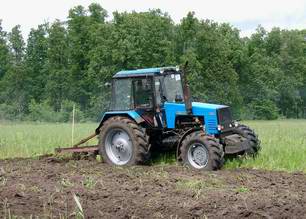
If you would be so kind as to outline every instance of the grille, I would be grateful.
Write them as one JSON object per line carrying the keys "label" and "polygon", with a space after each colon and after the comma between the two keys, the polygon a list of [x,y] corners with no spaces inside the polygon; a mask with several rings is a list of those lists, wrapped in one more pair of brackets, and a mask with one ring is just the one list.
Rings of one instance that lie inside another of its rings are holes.
{"label": "grille", "polygon": [[216,122],[217,123],[216,119],[208,119],[206,126],[207,124],[206,128],[208,129],[208,132],[213,133],[216,131],[216,124],[217,126]]}
{"label": "grille", "polygon": [[232,121],[232,117],[231,112],[229,107],[224,108],[218,109],[218,116],[219,124],[223,126],[224,126],[225,129],[229,128],[229,124],[230,125]]}

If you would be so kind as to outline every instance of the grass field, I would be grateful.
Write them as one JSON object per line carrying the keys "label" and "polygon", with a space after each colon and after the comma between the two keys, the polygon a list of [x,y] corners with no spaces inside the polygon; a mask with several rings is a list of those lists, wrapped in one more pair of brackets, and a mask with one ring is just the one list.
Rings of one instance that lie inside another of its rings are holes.
{"label": "grass field", "polygon": [[[54,153],[54,148],[61,147],[65,147],[72,145],[72,137],[71,124],[63,123],[0,123],[0,159],[6,158],[21,157],[29,157],[46,154]],[[74,143],[94,132],[97,124],[93,123],[83,123],[81,124],[76,124],[74,132]],[[96,139],[88,143],[96,143]]]}
{"label": "grass field", "polygon": [[[256,159],[248,159],[227,161],[225,167],[230,168],[245,167],[250,168],[274,170],[299,171],[306,172],[306,120],[279,120],[277,121],[249,121],[244,123],[256,130],[262,143],[262,150]],[[71,124],[65,124],[31,123],[18,123],[2,122],[0,125],[0,159],[19,157],[30,157],[45,154],[53,153],[55,148],[61,146],[67,146],[71,145]],[[93,132],[98,124],[92,123],[84,123],[75,125],[74,143]],[[88,144],[97,143],[94,140]],[[165,162],[165,159],[161,159],[161,163]]]}

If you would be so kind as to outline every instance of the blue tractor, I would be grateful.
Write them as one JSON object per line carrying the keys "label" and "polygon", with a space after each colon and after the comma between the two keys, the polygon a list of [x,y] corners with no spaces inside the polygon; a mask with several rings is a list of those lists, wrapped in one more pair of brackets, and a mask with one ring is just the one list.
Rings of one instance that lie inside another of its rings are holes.
{"label": "blue tractor", "polygon": [[255,155],[260,150],[260,144],[256,134],[249,127],[239,124],[232,119],[229,106],[192,102],[186,75],[186,66],[181,70],[176,67],[153,68],[125,71],[120,71],[113,76],[112,87],[112,97],[109,111],[105,113],[96,131],[99,135],[99,152],[105,162],[114,165],[132,165],[144,163],[148,160],[152,149],[172,145],[176,147],[177,159],[184,164],[197,169],[210,170],[216,170],[221,168],[223,164],[224,154],[238,155],[243,154]]}
{"label": "blue tractor", "polygon": [[260,143],[257,136],[252,129],[233,120],[229,106],[196,102],[192,102],[186,74],[186,64],[181,70],[177,67],[168,67],[121,71],[115,74],[112,81],[112,97],[109,111],[104,113],[103,117],[98,127],[95,131],[95,135],[98,135],[99,143],[93,150],[100,154],[105,162],[112,165],[134,165],[146,163],[150,157],[151,151],[171,147],[175,149],[177,160],[185,165],[202,170],[216,170],[221,168],[224,162],[224,155],[240,155],[245,154],[256,155],[260,148]]}

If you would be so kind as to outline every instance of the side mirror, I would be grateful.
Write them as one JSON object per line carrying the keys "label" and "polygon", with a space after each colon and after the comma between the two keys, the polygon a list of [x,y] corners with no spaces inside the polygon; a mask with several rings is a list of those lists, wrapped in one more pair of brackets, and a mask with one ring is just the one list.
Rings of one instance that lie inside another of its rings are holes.
{"label": "side mirror", "polygon": [[175,102],[181,103],[182,101],[183,103],[183,99],[181,95],[176,94],[175,98]]}
{"label": "side mirror", "polygon": [[108,88],[111,87],[111,83],[109,82],[107,82],[103,85]]}

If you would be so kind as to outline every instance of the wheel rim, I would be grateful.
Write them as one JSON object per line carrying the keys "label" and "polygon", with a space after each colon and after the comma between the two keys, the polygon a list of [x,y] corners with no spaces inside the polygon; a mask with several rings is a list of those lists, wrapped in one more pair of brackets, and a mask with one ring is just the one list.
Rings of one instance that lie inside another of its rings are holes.
{"label": "wheel rim", "polygon": [[113,129],[108,132],[106,137],[105,144],[106,153],[108,157],[114,164],[118,165],[122,165],[127,164],[130,160],[132,156],[132,150],[133,148],[131,139],[128,133],[122,129]]}
{"label": "wheel rim", "polygon": [[204,145],[199,143],[194,143],[196,144],[191,145],[188,150],[188,160],[191,165],[195,168],[200,169],[206,167],[208,163],[209,157],[209,153],[207,149]]}

